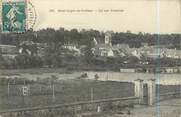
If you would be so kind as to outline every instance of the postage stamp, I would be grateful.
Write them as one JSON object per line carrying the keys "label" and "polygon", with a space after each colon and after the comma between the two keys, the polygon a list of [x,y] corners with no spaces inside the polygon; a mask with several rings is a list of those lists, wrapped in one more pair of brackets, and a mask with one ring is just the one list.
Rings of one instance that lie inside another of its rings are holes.
{"label": "postage stamp", "polygon": [[26,2],[22,1],[20,2],[6,2],[2,3],[2,15],[1,13],[2,21],[2,32],[25,32],[26,30]]}

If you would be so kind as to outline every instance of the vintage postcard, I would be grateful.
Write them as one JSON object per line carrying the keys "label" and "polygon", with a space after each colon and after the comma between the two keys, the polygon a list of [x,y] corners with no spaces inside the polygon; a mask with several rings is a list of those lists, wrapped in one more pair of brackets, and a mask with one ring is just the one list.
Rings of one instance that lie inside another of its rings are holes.
{"label": "vintage postcard", "polygon": [[0,117],[181,117],[181,0],[0,0]]}

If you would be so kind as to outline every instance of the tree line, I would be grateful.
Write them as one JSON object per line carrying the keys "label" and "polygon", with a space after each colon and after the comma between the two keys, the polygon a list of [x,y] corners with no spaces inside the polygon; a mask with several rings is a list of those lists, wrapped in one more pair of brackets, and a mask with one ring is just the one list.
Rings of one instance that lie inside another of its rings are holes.
{"label": "tree line", "polygon": [[[57,30],[50,28],[46,28],[48,29],[44,29],[37,31],[30,30],[24,33],[20,34],[15,33],[7,34],[0,33],[0,42],[1,44],[5,44],[18,45],[21,41],[30,40],[36,43],[58,43],[62,44],[73,43],[79,45],[86,45],[91,42],[93,37],[94,37],[98,39],[98,41],[103,38],[104,38],[105,32],[100,31],[91,29],[89,30],[83,29],[79,31],[80,30],[75,29],[67,30],[63,28],[60,28]],[[138,47],[136,48],[143,46],[140,44],[145,43],[149,45],[167,45],[171,48],[174,48],[181,49],[181,34],[156,34],[142,33],[142,32],[135,34],[137,33],[131,33],[130,31],[124,32],[116,32],[110,31],[112,35],[112,41],[113,45],[116,44],[127,44],[131,47]]]}

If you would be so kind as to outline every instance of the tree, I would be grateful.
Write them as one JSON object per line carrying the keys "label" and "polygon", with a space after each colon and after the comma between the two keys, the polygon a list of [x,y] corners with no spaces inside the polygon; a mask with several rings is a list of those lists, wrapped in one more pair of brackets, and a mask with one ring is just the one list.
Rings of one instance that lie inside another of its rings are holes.
{"label": "tree", "polygon": [[86,62],[86,63],[91,64],[92,64],[93,60],[92,62],[94,56],[92,52],[92,48],[91,44],[88,44],[86,48],[85,49],[85,53],[84,58]]}
{"label": "tree", "polygon": [[54,43],[49,43],[45,49],[45,55],[43,56],[44,60],[43,58],[44,64],[45,65],[47,65],[49,67],[57,67],[61,66],[62,61],[61,54],[60,44]]}

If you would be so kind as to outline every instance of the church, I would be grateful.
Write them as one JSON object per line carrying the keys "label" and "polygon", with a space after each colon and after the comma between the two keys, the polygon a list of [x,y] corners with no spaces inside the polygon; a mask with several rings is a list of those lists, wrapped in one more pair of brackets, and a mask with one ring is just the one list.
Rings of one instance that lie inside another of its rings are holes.
{"label": "church", "polygon": [[112,46],[112,39],[111,34],[107,32],[105,35],[105,36],[102,43],[98,43],[95,37],[93,40],[93,42],[95,47],[92,48],[92,51],[95,56],[109,57],[113,57],[114,55],[113,49]]}

